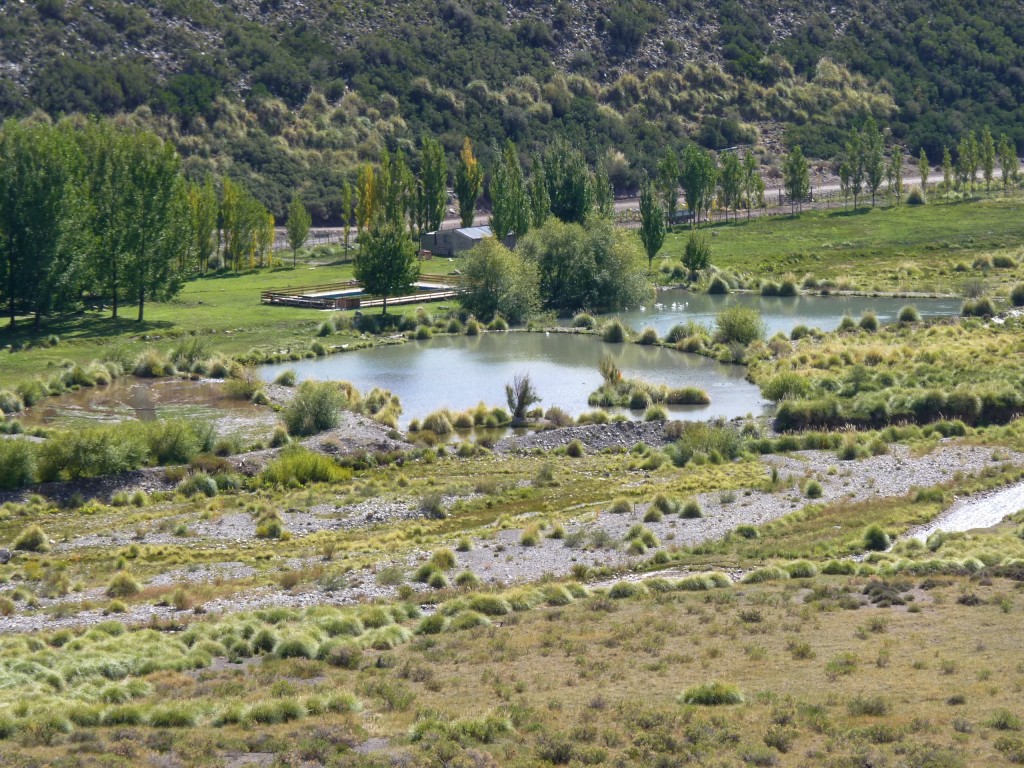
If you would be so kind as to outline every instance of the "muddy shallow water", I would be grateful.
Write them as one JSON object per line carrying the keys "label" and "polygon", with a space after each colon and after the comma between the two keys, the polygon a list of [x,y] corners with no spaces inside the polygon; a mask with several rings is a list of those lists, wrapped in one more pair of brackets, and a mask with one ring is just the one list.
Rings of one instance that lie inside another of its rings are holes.
{"label": "muddy shallow water", "polygon": [[221,382],[172,379],[142,379],[122,377],[105,386],[83,388],[58,397],[46,398],[19,416],[25,426],[68,426],[102,423],[112,423],[128,420],[150,421],[158,419],[184,418],[213,421],[219,434],[240,434],[248,436],[266,436],[273,428],[277,417],[270,408],[224,397]]}
{"label": "muddy shallow water", "polygon": [[908,535],[924,542],[935,531],[958,532],[991,527],[1001,522],[1003,518],[1024,509],[1024,483],[1019,483],[1003,489],[957,501],[930,523],[912,531]]}

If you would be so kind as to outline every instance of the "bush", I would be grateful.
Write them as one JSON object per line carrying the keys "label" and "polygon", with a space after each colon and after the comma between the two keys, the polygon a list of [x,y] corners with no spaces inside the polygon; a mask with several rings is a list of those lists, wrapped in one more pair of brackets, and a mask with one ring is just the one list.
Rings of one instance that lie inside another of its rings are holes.
{"label": "bush", "polygon": [[627,335],[627,331],[624,325],[617,319],[606,325],[602,333],[602,338],[605,343],[623,343],[626,339]]}
{"label": "bush", "polygon": [[838,332],[843,332],[850,331],[856,328],[857,326],[856,322],[852,316],[847,314],[843,316],[837,329]]}
{"label": "bush", "polygon": [[572,319],[572,327],[581,328],[592,330],[595,326],[596,322],[594,317],[588,313],[582,312],[575,315]]}
{"label": "bush", "polygon": [[786,565],[784,567],[790,577],[795,579],[812,578],[816,576],[818,571],[815,565],[807,561],[798,561]]}
{"label": "bush", "polygon": [[566,446],[566,455],[572,458],[582,458],[585,454],[584,444],[578,439],[572,439]]}
{"label": "bush", "polygon": [[36,449],[29,441],[21,439],[0,439],[0,489],[8,490],[16,489],[34,482],[36,475]]}
{"label": "bush", "polygon": [[288,387],[294,387],[297,380],[297,376],[294,369],[286,369],[277,376],[274,381],[275,384]]}
{"label": "bush", "polygon": [[683,505],[679,516],[686,519],[695,519],[703,517],[703,512],[699,503],[696,499],[688,499]]}
{"label": "bush", "polygon": [[757,584],[772,581],[787,580],[791,577],[788,572],[780,567],[770,566],[748,572],[742,579],[742,583],[747,584]]}
{"label": "bush", "polygon": [[983,296],[975,299],[968,299],[962,304],[961,315],[967,317],[992,317],[997,313],[993,302],[988,296]]}
{"label": "bush", "polygon": [[763,339],[766,332],[766,327],[758,311],[752,308],[735,304],[721,311],[716,317],[716,325],[717,329],[716,340],[726,343],[735,343],[747,345],[754,341]]}
{"label": "bush", "polygon": [[915,306],[911,305],[907,305],[900,309],[898,317],[899,322],[904,323],[915,323],[920,322],[921,318],[919,313]]}
{"label": "bush", "polygon": [[141,591],[141,586],[129,573],[122,572],[115,575],[108,585],[106,591],[106,595],[113,598],[120,598],[132,596]]}
{"label": "bush", "polygon": [[788,297],[798,296],[799,292],[796,282],[792,278],[788,278],[783,281],[779,287],[779,296]]}
{"label": "bush", "polygon": [[637,340],[637,343],[641,345],[653,345],[657,344],[659,340],[657,332],[654,328],[645,328]]}
{"label": "bush", "polygon": [[648,407],[645,412],[643,422],[666,421],[668,418],[668,414],[665,408],[660,405],[656,404]]}
{"label": "bush", "polygon": [[681,703],[692,705],[706,706],[735,705],[743,703],[744,697],[741,691],[736,686],[717,682],[690,687],[684,692],[680,698]]}
{"label": "bush", "polygon": [[1017,267],[1017,262],[1010,256],[1006,254],[997,254],[992,257],[992,264],[994,268],[1012,269]]}
{"label": "bush", "polygon": [[910,191],[906,199],[906,204],[912,206],[924,205],[926,202],[924,194],[919,186],[915,186]]}
{"label": "bush", "polygon": [[470,629],[478,627],[490,626],[491,622],[487,617],[479,613],[472,611],[461,611],[452,619],[449,626],[453,630],[458,631]]}
{"label": "bush", "polygon": [[708,287],[707,292],[708,294],[717,295],[727,294],[731,292],[728,283],[719,276],[715,276],[711,281]]}
{"label": "bush", "polygon": [[21,412],[25,407],[22,398],[17,394],[8,390],[0,390],[0,415]]}
{"label": "bush", "polygon": [[273,485],[283,486],[294,485],[304,485],[316,482],[337,482],[352,476],[349,471],[341,468],[328,456],[310,451],[297,445],[289,445],[283,449],[281,455],[266,466],[261,475],[264,482]]}
{"label": "bush", "polygon": [[646,594],[647,590],[641,583],[635,582],[621,581],[614,584],[608,592],[608,596],[613,599],[626,599],[635,597]]}
{"label": "bush", "polygon": [[805,491],[807,498],[812,499],[819,499],[823,494],[823,489],[819,482],[815,480],[811,480],[806,486]]}
{"label": "bush", "polygon": [[127,422],[122,424],[84,428],[62,433],[58,439],[47,440],[39,449],[39,478],[46,481],[64,478],[74,479],[112,474],[133,470],[142,466],[148,458],[149,450],[145,424]]}
{"label": "bush", "polygon": [[1018,307],[1024,306],[1024,283],[1017,283],[1012,289],[1010,293],[1010,299],[1013,306]]}
{"label": "bush", "polygon": [[23,530],[15,540],[13,544],[14,549],[19,551],[40,552],[48,552],[50,547],[48,538],[40,526],[36,525],[32,525]]}
{"label": "bush", "polygon": [[191,476],[178,486],[177,490],[187,497],[202,495],[211,498],[217,495],[218,487],[216,482],[213,477],[205,473],[201,472]]}
{"label": "bush", "polygon": [[879,322],[876,314],[871,311],[865,311],[862,315],[858,324],[861,330],[873,333],[878,331],[879,327]]}
{"label": "bush", "polygon": [[194,727],[197,722],[197,716],[194,710],[184,704],[178,704],[160,707],[153,710],[149,717],[149,723],[152,727],[161,728],[183,728]]}
{"label": "bush", "polygon": [[877,524],[873,524],[866,529],[863,538],[863,545],[866,550],[873,551],[884,551],[890,548],[891,542],[890,538],[886,532]]}
{"label": "bush", "polygon": [[282,411],[282,417],[290,435],[306,436],[335,428],[340,422],[341,411],[348,403],[345,392],[332,382],[303,381],[298,387],[295,394]]}
{"label": "bush", "polygon": [[779,296],[779,285],[776,283],[771,281],[767,281],[761,285],[760,292],[762,296],[768,297]]}
{"label": "bush", "polygon": [[288,658],[297,658],[314,659],[317,655],[317,644],[310,637],[299,635],[283,638],[277,645],[274,650],[276,656],[283,659]]}
{"label": "bush", "polygon": [[707,237],[701,233],[694,231],[689,235],[682,259],[683,265],[692,273],[707,269],[710,265],[710,246]]}
{"label": "bush", "polygon": [[613,501],[609,511],[615,514],[625,514],[633,512],[633,505],[629,500],[620,497]]}

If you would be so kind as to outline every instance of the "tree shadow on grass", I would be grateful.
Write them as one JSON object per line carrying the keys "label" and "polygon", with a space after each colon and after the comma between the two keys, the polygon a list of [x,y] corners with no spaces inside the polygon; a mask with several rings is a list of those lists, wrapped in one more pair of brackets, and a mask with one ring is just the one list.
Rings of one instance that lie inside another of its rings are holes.
{"label": "tree shadow on grass", "polygon": [[72,314],[45,318],[37,329],[34,325],[32,318],[20,318],[14,329],[11,329],[7,320],[0,322],[0,343],[5,344],[17,343],[31,344],[55,334],[63,340],[81,339],[113,338],[125,335],[148,334],[167,331],[175,327],[175,323],[164,320],[138,322],[132,318],[120,317],[115,320],[107,312],[92,311],[81,314]]}

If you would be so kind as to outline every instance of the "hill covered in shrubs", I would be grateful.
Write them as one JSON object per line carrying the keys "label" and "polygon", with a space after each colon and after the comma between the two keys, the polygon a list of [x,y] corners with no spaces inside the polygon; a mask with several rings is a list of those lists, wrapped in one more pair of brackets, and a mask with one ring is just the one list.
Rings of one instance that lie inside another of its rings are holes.
{"label": "hill covered in shrubs", "polygon": [[810,157],[834,157],[847,128],[871,114],[915,155],[922,145],[935,159],[964,132],[988,124],[997,135],[1006,131],[1024,149],[1024,9],[1014,2],[895,0],[879,4],[729,0],[721,4],[698,0],[565,0],[549,4],[473,0],[364,2],[252,0],[228,3],[211,0],[43,0],[33,3],[8,3],[1,18],[0,112],[11,117],[33,112],[123,114],[174,139],[197,177],[210,168],[246,183],[276,214],[282,215],[293,190],[301,186],[316,218],[324,219],[337,210],[339,181],[353,176],[357,162],[377,158],[382,146],[416,155],[422,135],[436,135],[453,155],[467,133],[481,149],[486,166],[493,147],[510,137],[527,153],[562,134],[605,163],[618,188],[634,187],[642,169],[652,169],[663,148],[694,141],[713,149],[759,141],[771,151],[798,142]]}

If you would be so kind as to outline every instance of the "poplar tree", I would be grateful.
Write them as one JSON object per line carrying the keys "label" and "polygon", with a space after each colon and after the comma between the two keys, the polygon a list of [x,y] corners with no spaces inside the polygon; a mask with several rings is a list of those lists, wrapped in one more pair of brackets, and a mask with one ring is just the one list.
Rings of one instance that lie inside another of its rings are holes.
{"label": "poplar tree", "polygon": [[686,203],[691,215],[691,227],[698,227],[701,213],[710,208],[716,184],[717,171],[713,157],[706,151],[694,144],[689,144],[684,151],[680,166],[679,184],[682,188]]}
{"label": "poplar tree", "polygon": [[543,161],[540,156],[534,156],[532,164],[532,171],[529,183],[529,190],[531,221],[533,227],[538,228],[544,224],[551,212],[551,203]]}
{"label": "poplar tree", "polygon": [[1001,176],[1004,190],[1004,195],[1008,190],[1010,185],[1014,183],[1018,174],[1019,162],[1014,145],[1006,134],[1003,134],[1000,139],[998,152],[999,158]]}
{"label": "poplar tree", "polygon": [[983,130],[982,137],[979,149],[979,158],[986,186],[986,191],[990,191],[995,168],[996,150],[994,139],[988,126],[986,125]]}
{"label": "poplar tree", "polygon": [[423,202],[423,225],[430,231],[438,231],[443,220],[448,197],[447,192],[448,166],[444,150],[440,142],[426,135],[423,140],[421,174],[420,174]]}
{"label": "poplar tree", "polygon": [[918,169],[920,180],[922,194],[926,193],[926,188],[931,169],[926,151],[923,146],[920,150],[918,160]]}
{"label": "poplar tree", "polygon": [[676,210],[678,206],[680,166],[679,159],[675,151],[669,148],[658,162],[656,179],[654,185],[669,224],[675,219]]}
{"label": "poplar tree", "polygon": [[752,202],[760,208],[765,206],[764,196],[765,187],[756,158],[751,151],[746,150],[743,160],[743,193],[745,200],[748,221]]}
{"label": "poplar tree", "polygon": [[456,169],[454,186],[459,205],[460,218],[462,227],[472,227],[477,202],[482,191],[483,179],[483,172],[473,152],[471,140],[466,136],[463,143],[459,163]]}
{"label": "poplar tree", "polygon": [[641,220],[639,234],[647,255],[650,269],[653,263],[653,259],[657,254],[663,245],[666,233],[666,223],[664,211],[659,203],[657,190],[650,180],[645,179],[641,188],[640,199],[640,214]]}
{"label": "poplar tree", "polygon": [[216,192],[212,177],[208,176],[202,184],[194,183],[188,186],[188,198],[191,224],[190,251],[200,274],[205,274],[209,266],[209,262],[218,245],[215,235],[218,219],[218,206]]}
{"label": "poplar tree", "polygon": [[953,175],[953,164],[951,154],[949,148],[945,146],[943,148],[942,171],[944,188],[947,193],[951,190]]}
{"label": "poplar tree", "polygon": [[864,172],[866,191],[870,192],[872,208],[875,206],[876,195],[885,177],[884,139],[873,117],[869,117],[863,131]]}
{"label": "poplar tree", "polygon": [[369,228],[370,224],[374,217],[377,209],[375,172],[371,164],[365,163],[360,168],[358,173],[355,194],[355,214],[357,233],[357,239],[362,249],[362,233]]}
{"label": "poplar tree", "polygon": [[343,242],[346,253],[349,247],[350,225],[352,216],[353,198],[353,189],[347,178],[343,183],[342,187],[341,206],[341,222],[343,229]]}
{"label": "poplar tree", "polygon": [[810,193],[810,180],[808,164],[802,153],[800,145],[794,147],[792,151],[785,159],[783,163],[783,169],[784,187],[791,203],[791,211],[798,206],[802,212],[802,202]]}
{"label": "poplar tree", "polygon": [[854,201],[854,209],[857,210],[859,197],[865,181],[865,161],[864,140],[860,131],[854,127],[847,140],[845,147],[845,162],[848,168],[849,191]]}
{"label": "poplar tree", "polygon": [[528,231],[530,224],[530,203],[516,147],[512,140],[507,140],[504,149],[498,156],[498,161],[491,178],[490,193],[492,212],[489,222],[493,236],[500,241],[513,232],[520,238]]}
{"label": "poplar tree", "polygon": [[309,234],[311,223],[311,217],[297,192],[289,204],[286,228],[289,245],[293,253],[293,268],[297,263],[297,250],[305,244]]}
{"label": "poplar tree", "polygon": [[581,223],[585,221],[593,206],[593,190],[588,167],[582,152],[568,144],[564,139],[558,138],[549,145],[544,160],[544,170],[547,183],[551,213],[565,223]]}
{"label": "poplar tree", "polygon": [[903,161],[902,154],[895,148],[886,169],[888,191],[891,195],[895,195],[897,202],[897,206],[901,204],[903,189]]}
{"label": "poplar tree", "polygon": [[606,167],[603,161],[599,161],[596,168],[592,182],[593,188],[594,209],[600,218],[609,219],[614,218],[614,191],[608,175]]}
{"label": "poplar tree", "polygon": [[738,215],[738,208],[743,194],[744,178],[744,171],[739,158],[735,152],[730,152],[723,155],[719,177],[719,198],[728,219],[728,212],[731,207],[734,211],[734,217]]}

